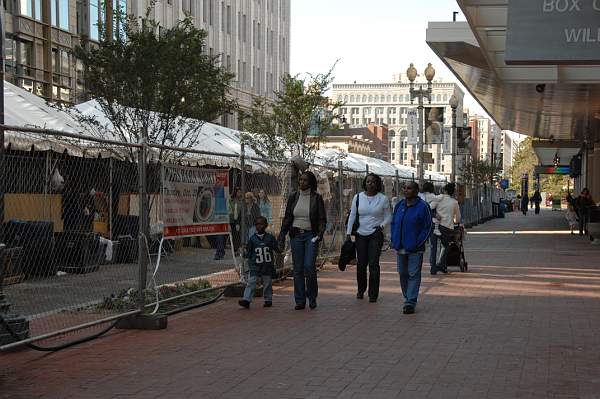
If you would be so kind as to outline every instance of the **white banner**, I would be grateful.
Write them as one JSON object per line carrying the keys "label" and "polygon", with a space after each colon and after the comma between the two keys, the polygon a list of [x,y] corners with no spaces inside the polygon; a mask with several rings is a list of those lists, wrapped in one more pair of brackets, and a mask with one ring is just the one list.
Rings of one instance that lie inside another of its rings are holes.
{"label": "white banner", "polygon": [[418,128],[418,116],[416,107],[408,110],[407,119],[407,129],[408,133],[407,144],[414,145],[418,144],[418,135],[419,137]]}
{"label": "white banner", "polygon": [[451,133],[452,131],[451,127],[444,127],[443,134],[443,153],[446,155],[450,155],[452,152],[452,141],[451,143],[452,137],[451,139],[452,135]]}

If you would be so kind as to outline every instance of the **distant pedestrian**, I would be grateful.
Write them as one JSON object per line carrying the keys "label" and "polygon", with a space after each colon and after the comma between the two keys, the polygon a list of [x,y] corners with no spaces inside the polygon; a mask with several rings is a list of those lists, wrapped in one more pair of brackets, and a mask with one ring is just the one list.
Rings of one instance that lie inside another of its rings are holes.
{"label": "distant pedestrian", "polygon": [[[233,251],[237,252],[240,245],[241,215],[241,191],[239,188],[234,190],[229,202],[228,208],[230,229],[233,245],[234,246]],[[216,249],[215,253],[214,260],[222,260],[225,256],[225,248],[228,235],[218,235],[215,239],[215,245]]]}
{"label": "distant pedestrian", "polygon": [[437,272],[436,263],[437,265],[437,257],[438,239],[441,235],[439,228],[439,221],[436,214],[436,209],[443,196],[435,194],[433,185],[430,181],[423,184],[423,190],[419,193],[419,197],[427,202],[432,211],[432,220],[434,224],[434,229],[429,238],[430,248],[430,254],[429,258],[430,264],[430,274],[435,275]]}
{"label": "distant pedestrian", "polygon": [[317,305],[318,287],[316,269],[316,260],[319,242],[322,241],[326,227],[327,219],[323,197],[317,193],[317,178],[311,171],[304,171],[299,178],[299,190],[291,194],[287,201],[285,215],[279,236],[280,249],[284,246],[285,238],[289,233],[292,253],[294,286],[295,310],[304,310],[308,298],[309,306],[313,310]]}
{"label": "distant pedestrian", "polygon": [[266,218],[269,225],[272,225],[273,222],[272,217],[272,205],[270,200],[265,191],[265,190],[261,189],[258,193],[258,204],[261,216],[263,216]]}
{"label": "distant pedestrian", "polygon": [[249,308],[256,289],[258,279],[262,279],[264,303],[264,307],[271,307],[273,294],[272,287],[272,279],[275,273],[274,258],[275,252],[279,252],[277,242],[274,236],[266,231],[268,223],[267,218],[263,216],[258,216],[255,222],[255,232],[249,239],[244,251],[244,257],[247,259],[249,268],[249,275],[243,298],[237,303],[244,308]]}
{"label": "distant pedestrian", "polygon": [[256,231],[255,226],[255,221],[261,214],[256,198],[252,192],[247,192],[244,197],[245,215],[246,238],[246,242],[253,236]]}
{"label": "distant pedestrian", "polygon": [[587,227],[590,220],[591,211],[595,204],[591,196],[588,188],[584,188],[579,196],[576,201],[578,211],[579,219],[579,235],[588,235],[588,231]]}
{"label": "distant pedestrian", "polygon": [[523,215],[527,215],[528,208],[529,202],[529,197],[527,193],[524,193],[522,197],[521,198],[521,208]]}
{"label": "distant pedestrian", "polygon": [[565,216],[568,222],[570,229],[570,231],[572,235],[574,234],[574,230],[578,225],[578,221],[576,213],[575,213],[573,205],[569,203],[567,206],[567,211]]}
{"label": "distant pedestrian", "polygon": [[[351,235],[354,234],[357,254],[357,299],[363,299],[368,284],[369,302],[376,302],[379,296],[380,274],[380,266],[379,261],[384,240],[384,229],[391,221],[391,212],[389,200],[382,192],[383,186],[382,179],[377,175],[371,173],[364,178],[362,186],[364,191],[355,195],[352,201],[347,230],[347,240],[351,240]],[[367,265],[369,277],[367,285]]]}
{"label": "distant pedestrian", "polygon": [[408,314],[414,313],[418,298],[421,279],[421,273],[425,244],[432,230],[432,217],[430,207],[418,195],[419,188],[417,183],[409,182],[404,187],[404,199],[397,204],[394,210],[391,229],[392,235],[392,246],[397,252],[397,268],[399,275],[401,288],[404,298],[404,304],[403,313]]}
{"label": "distant pedestrian", "polygon": [[440,261],[436,268],[444,273],[447,273],[447,266],[446,261],[448,248],[451,242],[456,241],[460,233],[454,229],[456,225],[461,223],[461,216],[458,201],[452,197],[455,191],[455,183],[449,183],[445,185],[444,190],[443,198],[437,206],[437,216],[440,222],[441,239],[443,250]]}
{"label": "distant pedestrian", "polygon": [[531,200],[534,204],[535,208],[535,214],[539,214],[540,212],[540,205],[542,201],[542,198],[540,193],[539,190],[535,190],[535,191],[531,199]]}

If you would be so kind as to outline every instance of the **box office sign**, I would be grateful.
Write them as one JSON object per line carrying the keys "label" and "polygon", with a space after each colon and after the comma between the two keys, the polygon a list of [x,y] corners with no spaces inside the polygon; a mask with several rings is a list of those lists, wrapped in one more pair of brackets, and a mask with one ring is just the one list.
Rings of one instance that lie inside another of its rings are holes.
{"label": "box office sign", "polygon": [[164,238],[185,237],[229,233],[228,203],[229,199],[229,175],[227,170],[205,169],[180,166],[163,166],[162,179],[162,218],[164,226]]}
{"label": "box office sign", "polygon": [[508,4],[508,19],[505,60],[506,64],[600,64],[600,0],[511,0]]}

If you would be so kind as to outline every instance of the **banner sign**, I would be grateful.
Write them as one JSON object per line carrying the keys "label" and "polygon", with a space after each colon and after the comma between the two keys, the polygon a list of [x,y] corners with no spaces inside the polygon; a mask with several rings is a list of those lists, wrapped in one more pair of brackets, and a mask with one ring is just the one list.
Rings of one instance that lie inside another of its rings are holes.
{"label": "banner sign", "polygon": [[407,119],[407,128],[408,132],[407,139],[407,144],[412,145],[417,145],[418,143],[419,132],[418,131],[418,118],[417,109],[413,108],[408,110]]}
{"label": "banner sign", "polygon": [[558,166],[535,166],[535,173],[538,174],[563,175],[569,175],[570,173],[570,169],[569,165],[560,165]]}
{"label": "banner sign", "polygon": [[472,131],[471,127],[457,127],[457,143],[456,148],[457,154],[472,154]]}
{"label": "banner sign", "polygon": [[597,64],[600,60],[600,0],[510,0],[508,4],[508,15],[505,60],[506,64]]}
{"label": "banner sign", "polygon": [[443,151],[445,155],[449,155],[452,154],[452,148],[451,127],[444,127],[443,147]]}
{"label": "banner sign", "polygon": [[424,144],[439,144],[443,143],[444,113],[444,107],[429,107],[425,109],[425,135]]}
{"label": "banner sign", "polygon": [[164,238],[186,237],[216,234],[227,234],[229,230],[229,216],[228,212],[229,190],[229,170],[219,170],[169,165],[163,167],[162,190],[162,218],[164,225]]}

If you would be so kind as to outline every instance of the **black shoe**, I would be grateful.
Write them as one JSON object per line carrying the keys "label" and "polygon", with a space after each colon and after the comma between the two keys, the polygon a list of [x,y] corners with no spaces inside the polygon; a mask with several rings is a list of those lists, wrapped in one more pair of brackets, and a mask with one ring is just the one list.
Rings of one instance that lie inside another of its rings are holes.
{"label": "black shoe", "polygon": [[238,304],[241,306],[247,309],[249,309],[250,305],[250,302],[246,300],[242,300],[244,299],[240,300],[239,299]]}
{"label": "black shoe", "polygon": [[448,271],[447,267],[443,267],[445,268],[438,268],[438,270],[445,274],[449,273],[448,272]]}
{"label": "black shoe", "polygon": [[263,307],[272,307],[272,302],[270,301],[265,301]]}
{"label": "black shoe", "polygon": [[317,305],[316,301],[311,302],[309,303],[309,307],[310,309],[314,309],[318,306]]}
{"label": "black shoe", "polygon": [[305,305],[302,305],[299,304],[295,305],[294,309],[297,310],[301,310],[305,309]]}
{"label": "black shoe", "polygon": [[223,256],[216,256],[212,259],[216,261],[221,260],[225,257]]}
{"label": "black shoe", "polygon": [[404,314],[412,314],[416,311],[415,310],[413,306],[406,305],[408,306],[404,306],[403,311]]}
{"label": "black shoe", "polygon": [[437,271],[431,271],[430,274],[433,275],[437,275]]}
{"label": "black shoe", "polygon": [[362,299],[364,298],[364,294],[362,293],[357,293],[356,296],[357,299]]}
{"label": "black shoe", "polygon": [[377,302],[377,298],[369,298],[369,302],[372,303],[373,303]]}

